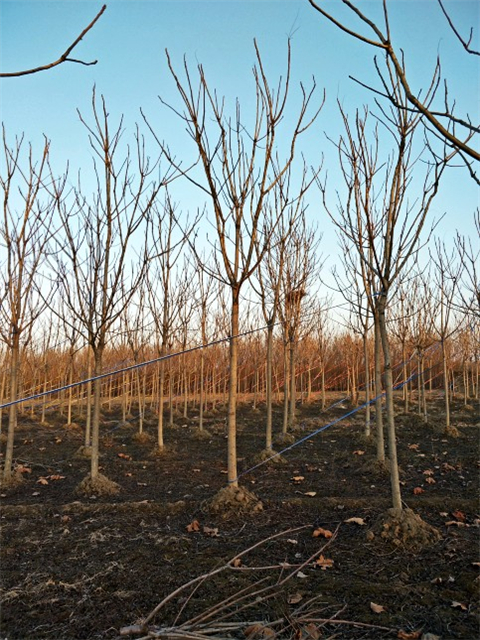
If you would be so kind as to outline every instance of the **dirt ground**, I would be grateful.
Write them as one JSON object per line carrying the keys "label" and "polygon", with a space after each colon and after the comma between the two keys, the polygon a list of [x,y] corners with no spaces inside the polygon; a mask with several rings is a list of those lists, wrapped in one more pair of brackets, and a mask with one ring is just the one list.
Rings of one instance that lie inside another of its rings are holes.
{"label": "dirt ground", "polygon": [[[391,506],[389,479],[374,467],[375,443],[364,439],[361,413],[341,422],[286,452],[278,464],[267,463],[241,477],[240,484],[260,497],[264,510],[250,514],[211,514],[206,503],[226,484],[225,413],[208,414],[209,439],[198,439],[198,420],[193,410],[188,420],[177,416],[175,428],[166,429],[166,453],[153,457],[154,441],[137,441],[135,416],[124,425],[115,411],[103,413],[101,472],[121,486],[119,494],[108,497],[79,498],[74,489],[89,471],[89,460],[75,455],[83,441],[83,426],[65,427],[65,418],[53,412],[44,426],[22,417],[16,438],[15,457],[24,481],[18,486],[1,490],[1,640],[113,640],[121,637],[204,638],[376,638],[473,639],[479,637],[480,556],[479,551],[479,407],[453,403],[453,420],[460,437],[443,434],[441,396],[430,398],[430,417],[427,425],[414,414],[397,416],[399,459],[404,503],[440,532],[439,540],[421,549],[385,541],[375,528],[378,518]],[[249,470],[264,446],[265,407],[254,409],[246,402],[239,408],[238,469]],[[323,414],[316,402],[298,407],[297,440],[349,410],[347,402]],[[224,570],[178,593],[141,629],[139,625],[161,600],[183,584],[224,565]],[[281,409],[275,408],[275,430],[280,430]],[[153,414],[146,428],[152,436],[156,433]],[[262,544],[235,560],[231,559],[263,540]]]}

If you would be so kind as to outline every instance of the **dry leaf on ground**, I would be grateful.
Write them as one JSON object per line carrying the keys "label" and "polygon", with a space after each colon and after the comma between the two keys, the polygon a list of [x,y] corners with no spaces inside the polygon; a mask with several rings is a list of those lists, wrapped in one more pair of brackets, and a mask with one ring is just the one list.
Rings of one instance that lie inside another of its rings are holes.
{"label": "dry leaf on ground", "polygon": [[359,525],[366,525],[366,524],[363,518],[357,517],[352,517],[350,518],[345,520],[344,522],[347,523],[353,523]]}
{"label": "dry leaf on ground", "polygon": [[423,488],[419,487],[415,487],[413,490],[413,494],[416,495],[418,495],[423,493],[426,491]]}
{"label": "dry leaf on ground", "polygon": [[303,598],[302,594],[301,594],[298,592],[295,593],[290,595],[287,600],[288,604],[296,604],[300,602]]}
{"label": "dry leaf on ground", "polygon": [[331,531],[323,529],[324,528],[318,527],[320,528],[315,529],[312,535],[314,537],[319,537],[321,536],[327,538],[327,539],[332,537],[334,535]]}
{"label": "dry leaf on ground", "polygon": [[381,605],[377,604],[373,602],[370,602],[370,607],[373,612],[377,614],[379,614],[385,611],[385,608]]}
{"label": "dry leaf on ground", "polygon": [[188,533],[193,532],[199,532],[200,530],[200,525],[198,521],[199,520],[193,520],[186,528]]}
{"label": "dry leaf on ground", "polygon": [[405,632],[407,631],[399,630],[397,637],[400,640],[416,640],[421,637],[421,631]]}
{"label": "dry leaf on ground", "polygon": [[331,559],[327,558],[325,558],[322,553],[317,559],[315,562],[315,566],[320,566],[322,570],[326,570],[327,568],[331,568],[335,562]]}
{"label": "dry leaf on ground", "polygon": [[277,637],[275,633],[271,628],[258,624],[254,624],[245,628],[244,633],[246,637],[250,640],[274,638]]}

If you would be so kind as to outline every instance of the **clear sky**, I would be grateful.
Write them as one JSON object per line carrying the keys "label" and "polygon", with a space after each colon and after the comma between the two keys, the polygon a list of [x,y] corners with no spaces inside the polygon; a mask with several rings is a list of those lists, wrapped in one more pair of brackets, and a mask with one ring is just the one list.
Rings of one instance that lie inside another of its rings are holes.
{"label": "clear sky", "polygon": [[[110,113],[115,117],[125,113],[125,139],[132,139],[134,123],[139,122],[154,156],[156,150],[140,115],[141,107],[162,139],[167,141],[178,157],[193,158],[195,153],[179,119],[159,103],[158,95],[175,107],[182,106],[166,66],[165,47],[170,53],[175,67],[180,68],[184,54],[191,65],[202,62],[210,85],[226,96],[230,107],[237,96],[248,111],[255,98],[251,69],[254,59],[253,37],[257,39],[272,84],[285,72],[287,37],[292,35],[292,115],[298,102],[300,81],[308,85],[316,76],[318,102],[325,87],[327,99],[323,111],[300,145],[309,165],[317,166],[323,154],[333,201],[335,189],[342,188],[335,151],[325,134],[336,140],[342,129],[336,101],[340,101],[350,114],[367,103],[374,109],[372,94],[349,79],[349,74],[378,87],[372,62],[372,50],[337,30],[310,7],[306,0],[108,0],[105,14],[72,55],[87,61],[98,59],[97,66],[64,64],[52,70],[21,78],[1,80],[1,116],[10,140],[21,132],[39,150],[43,133],[51,140],[54,166],[60,173],[69,160],[72,178],[79,167],[87,177],[92,163],[85,129],[78,120],[77,107],[89,120],[92,87],[105,96]],[[408,73],[415,91],[429,83],[438,53],[441,57],[444,76],[448,79],[450,95],[456,98],[458,116],[469,114],[474,122],[480,122],[480,57],[466,55],[453,36],[434,0],[389,0],[394,39],[405,49]],[[97,13],[103,3],[92,0],[0,0],[1,71],[12,71],[35,66],[55,60]],[[448,170],[432,212],[432,218],[446,214],[436,233],[448,241],[456,231],[473,235],[473,212],[479,204],[479,191],[463,168]],[[476,0],[445,0],[460,33],[467,34],[472,26],[476,29],[474,44],[479,49],[480,3]],[[312,191],[309,197],[309,214],[324,233],[323,253],[330,256],[327,266],[336,263],[336,242],[334,230],[325,213],[318,192]],[[204,195],[183,185],[174,193],[182,210],[191,211],[203,206]],[[379,0],[363,2],[368,11],[380,12],[381,4]],[[341,16],[345,13],[337,1],[326,2]]]}

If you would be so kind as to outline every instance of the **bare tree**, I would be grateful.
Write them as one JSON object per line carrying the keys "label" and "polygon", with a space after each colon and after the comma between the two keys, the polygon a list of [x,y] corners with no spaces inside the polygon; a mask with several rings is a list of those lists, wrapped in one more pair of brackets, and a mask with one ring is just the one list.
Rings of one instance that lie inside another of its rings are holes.
{"label": "bare tree", "polygon": [[[445,167],[444,161],[429,167],[425,175],[421,194],[414,205],[409,200],[413,169],[418,170],[418,163],[413,155],[413,138],[420,118],[406,109],[391,109],[386,124],[394,139],[394,150],[384,165],[380,164],[380,140],[377,124],[371,141],[367,132],[368,111],[361,115],[357,112],[354,128],[345,113],[341,111],[346,133],[338,144],[340,162],[348,193],[346,202],[339,201],[338,216],[332,218],[353,248],[358,252],[362,279],[383,350],[387,421],[393,509],[402,511],[402,504],[398,469],[393,396],[393,377],[386,317],[389,300],[394,286],[401,276],[410,258],[418,249],[421,235],[430,207],[437,192],[440,177]],[[406,97],[402,95],[401,90],[395,84],[396,100],[405,104]]]}
{"label": "bare tree", "polygon": [[[344,20],[339,19],[314,0],[308,0],[313,8],[346,34],[379,51],[384,58],[384,70],[375,56],[374,63],[380,82],[381,88],[377,89],[356,80],[360,84],[387,100],[395,109],[420,115],[427,130],[431,132],[451,149],[451,157],[458,154],[467,167],[472,178],[480,185],[480,177],[477,164],[480,159],[478,148],[478,137],[480,133],[480,123],[474,123],[468,114],[459,117],[455,114],[456,100],[449,95],[447,82],[445,79],[442,104],[437,107],[436,97],[439,89],[442,85],[442,70],[441,61],[438,56],[435,68],[427,88],[423,87],[418,90],[412,89],[410,73],[407,69],[404,51],[395,46],[390,23],[387,0],[382,0],[383,16],[383,24],[368,16],[359,3],[348,0],[342,0],[343,5],[349,9],[354,19],[359,19],[365,29],[366,35],[349,26],[348,19]],[[471,49],[473,29],[468,39],[462,37],[456,28],[453,21],[442,0],[436,0],[454,34],[468,54],[480,55],[478,51]],[[399,99],[398,88],[402,87],[404,99]],[[476,82],[478,78],[472,78],[472,82]],[[428,4],[433,7],[434,1]]]}
{"label": "bare tree", "polygon": [[[132,251],[132,243],[142,231],[146,236],[146,219],[163,183],[152,181],[152,174],[157,168],[157,163],[151,164],[145,153],[143,140],[137,128],[133,158],[128,147],[123,154],[119,145],[123,130],[123,118],[112,130],[104,97],[98,101],[94,89],[92,99],[93,125],[88,124],[80,113],[80,120],[87,129],[92,150],[96,190],[90,201],[82,192],[81,184],[76,188],[74,201],[58,209],[65,237],[56,237],[56,265],[61,295],[82,337],[89,343],[93,356],[93,398],[91,472],[81,484],[80,491],[99,492],[112,490],[107,479],[99,474],[99,450],[101,381],[98,377],[102,372],[105,348],[124,310],[136,292],[144,276],[148,260],[148,250],[146,238],[140,243],[141,249],[135,260]],[[133,174],[132,161],[136,164],[137,175]]]}
{"label": "bare tree", "polygon": [[435,243],[435,253],[432,259],[435,267],[435,278],[436,288],[439,295],[440,317],[434,327],[441,344],[443,369],[443,375],[445,399],[445,430],[447,434],[452,432],[450,412],[449,374],[450,344],[451,322],[454,309],[454,299],[459,282],[461,263],[456,259],[455,250],[448,252],[444,243],[437,239]]}
{"label": "bare tree", "polygon": [[167,51],[167,61],[183,104],[184,111],[174,110],[184,124],[195,145],[204,179],[191,172],[183,171],[164,143],[156,138],[169,159],[189,180],[206,194],[213,208],[216,237],[216,269],[210,275],[226,283],[231,293],[230,318],[230,356],[228,416],[228,483],[235,489],[238,485],[236,442],[237,346],[239,327],[240,299],[242,288],[256,270],[269,244],[270,237],[262,236],[262,226],[267,198],[281,178],[293,163],[298,138],[314,121],[320,109],[307,119],[307,115],[316,84],[308,91],[301,85],[302,99],[292,129],[286,138],[287,150],[286,159],[282,162],[278,159],[277,134],[285,120],[287,99],[290,87],[291,55],[289,42],[286,75],[275,90],[271,86],[255,41],[256,64],[253,70],[255,86],[255,112],[253,125],[249,126],[243,121],[240,104],[237,100],[233,117],[226,116],[225,100],[209,87],[202,65],[197,66],[199,88],[195,88],[188,65],[185,61],[183,81],[174,69]]}
{"label": "bare tree", "polygon": [[315,227],[308,226],[305,217],[305,208],[302,207],[286,242],[283,269],[280,274],[281,282],[281,291],[279,313],[283,331],[285,368],[283,436],[287,434],[287,428],[293,428],[295,424],[296,400],[296,349],[302,330],[305,297],[308,293],[314,279],[318,276],[321,268],[320,258],[317,253],[320,240]]}
{"label": "bare tree", "polygon": [[152,317],[156,333],[157,353],[161,359],[159,363],[158,400],[157,447],[159,452],[164,449],[164,418],[163,413],[166,364],[164,358],[173,345],[174,332],[179,318],[179,296],[178,263],[183,253],[186,241],[186,234],[180,227],[176,213],[176,206],[167,190],[161,210],[155,205],[150,221],[150,240],[153,245],[153,258],[150,263],[146,279],[148,307]]}
{"label": "bare tree", "polygon": [[456,306],[460,308],[464,313],[469,313],[480,319],[480,210],[478,207],[474,214],[474,219],[475,233],[470,237],[466,237],[457,232],[455,239],[455,248],[457,252],[461,266],[460,279],[457,295],[460,299]]}
{"label": "bare tree", "polygon": [[[3,214],[0,229],[1,264],[0,275],[0,337],[9,350],[10,362],[9,389],[10,395],[9,422],[3,474],[4,482],[11,482],[15,431],[17,420],[19,378],[21,351],[30,341],[34,324],[46,306],[38,292],[42,288],[41,268],[46,256],[46,247],[54,231],[52,218],[56,205],[62,201],[66,175],[55,182],[48,164],[50,144],[46,138],[38,162],[30,145],[25,160],[23,156],[23,137],[17,138],[13,146],[8,145],[5,128],[2,128],[3,138],[2,172],[0,182],[3,194]],[[49,188],[55,183],[55,196],[50,195]]]}
{"label": "bare tree", "polygon": [[5,78],[18,77],[37,73],[43,71],[48,70],[67,62],[75,63],[87,66],[96,65],[98,61],[96,60],[88,62],[73,58],[69,56],[83,38],[93,27],[107,8],[107,5],[103,5],[100,10],[92,21],[69,46],[60,56],[58,59],[52,62],[26,70],[9,72],[0,72],[0,78]]}

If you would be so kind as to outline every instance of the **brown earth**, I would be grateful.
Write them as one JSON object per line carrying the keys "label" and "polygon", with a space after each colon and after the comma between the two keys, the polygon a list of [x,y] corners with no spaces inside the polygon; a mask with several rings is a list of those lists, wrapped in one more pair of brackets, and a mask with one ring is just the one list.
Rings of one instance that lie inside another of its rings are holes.
{"label": "brown earth", "polygon": [[[130,630],[130,637],[195,638],[416,638],[479,638],[479,419],[478,407],[453,404],[453,423],[459,432],[458,438],[443,434],[441,397],[432,398],[429,424],[425,424],[415,415],[397,416],[399,457],[403,496],[408,518],[384,522],[390,505],[389,477],[374,462],[375,445],[362,436],[362,414],[348,418],[282,454],[282,464],[266,463],[241,477],[240,485],[260,498],[263,508],[231,510],[228,519],[208,506],[226,482],[226,445],[224,413],[211,414],[207,424],[209,439],[198,438],[194,410],[189,419],[178,418],[176,428],[166,430],[166,453],[152,456],[155,439],[137,438],[135,417],[126,425],[115,411],[103,413],[101,473],[121,487],[118,494],[81,497],[74,490],[89,472],[89,458],[78,454],[83,439],[82,420],[76,416],[77,426],[66,427],[62,415],[51,413],[46,426],[22,417],[16,438],[15,457],[23,483],[1,489],[1,640],[113,640]],[[239,408],[238,466],[242,472],[257,464],[264,445],[264,412],[245,403]],[[324,415],[315,403],[299,406],[297,440],[346,412],[349,406],[339,406]],[[174,596],[142,629],[141,623],[161,600],[183,584],[220,567],[224,569]],[[423,543],[416,548],[404,534],[416,527],[417,514],[428,526]],[[231,563],[232,558],[263,540],[267,541]],[[147,431],[155,435],[155,416],[149,416]],[[275,409],[276,431],[281,423],[280,408]],[[209,617],[205,613],[223,602]]]}

